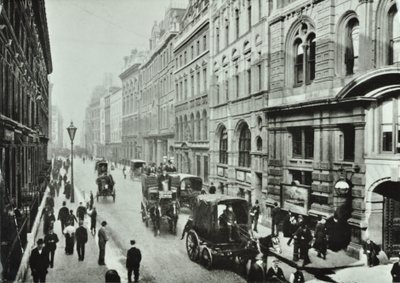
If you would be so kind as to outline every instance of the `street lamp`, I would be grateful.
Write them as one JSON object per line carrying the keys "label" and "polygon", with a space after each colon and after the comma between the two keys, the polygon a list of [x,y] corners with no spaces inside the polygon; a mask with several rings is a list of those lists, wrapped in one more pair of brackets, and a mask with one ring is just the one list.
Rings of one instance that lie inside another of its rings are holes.
{"label": "street lamp", "polygon": [[74,203],[74,181],[73,174],[74,170],[73,165],[74,154],[73,153],[73,142],[77,128],[74,126],[72,120],[71,123],[69,127],[67,129],[71,142],[71,184],[72,188],[71,197],[71,203]]}

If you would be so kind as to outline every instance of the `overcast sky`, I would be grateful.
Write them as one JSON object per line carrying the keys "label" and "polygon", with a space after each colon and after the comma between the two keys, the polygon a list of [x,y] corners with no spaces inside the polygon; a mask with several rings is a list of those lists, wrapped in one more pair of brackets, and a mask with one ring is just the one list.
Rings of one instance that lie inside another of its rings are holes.
{"label": "overcast sky", "polygon": [[54,84],[53,91],[53,104],[61,108],[65,124],[69,124],[72,119],[78,128],[76,140],[80,140],[80,131],[84,117],[84,112],[94,86],[102,83],[104,73],[109,72],[113,73],[114,82],[120,86],[119,74],[123,64],[123,57],[129,54],[132,49],[136,48],[140,50],[148,49],[148,45],[151,29],[155,20],[159,21],[163,18],[166,8],[170,5],[170,0],[46,0],[46,8],[50,39],[53,64],[53,73],[50,77],[50,81]]}

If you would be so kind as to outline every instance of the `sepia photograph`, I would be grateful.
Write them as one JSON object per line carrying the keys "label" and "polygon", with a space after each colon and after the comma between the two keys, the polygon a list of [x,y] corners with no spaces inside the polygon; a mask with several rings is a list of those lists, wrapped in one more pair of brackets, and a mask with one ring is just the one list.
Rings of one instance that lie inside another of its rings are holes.
{"label": "sepia photograph", "polygon": [[0,0],[0,282],[97,283],[101,282],[182,283],[212,282],[221,283],[400,283],[400,0]]}

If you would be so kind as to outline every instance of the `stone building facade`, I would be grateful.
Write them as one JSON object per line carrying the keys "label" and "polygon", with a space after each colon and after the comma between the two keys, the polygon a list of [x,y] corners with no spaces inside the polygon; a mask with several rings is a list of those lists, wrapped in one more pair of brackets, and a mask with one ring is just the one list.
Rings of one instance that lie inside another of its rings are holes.
{"label": "stone building facade", "polygon": [[210,73],[209,58],[209,11],[208,7],[209,1],[205,0],[193,1],[188,7],[182,21],[182,30],[175,39],[173,55],[175,59],[175,90],[176,94],[175,103],[175,162],[179,172],[185,173],[194,174],[203,178],[205,184],[208,184],[209,166],[209,138],[208,134],[209,112],[209,79]]}
{"label": "stone building facade", "polygon": [[[49,104],[49,83],[48,76],[52,71],[52,62],[46,17],[45,4],[43,0],[31,1],[8,0],[0,2],[0,215],[1,269],[0,280],[13,281],[16,275],[24,249],[27,243],[27,235],[31,230],[46,186],[45,178],[48,167],[47,146],[51,134],[48,129],[50,117]],[[20,211],[18,215],[14,217],[14,211]]]}
{"label": "stone building facade", "polygon": [[285,210],[291,210],[298,214],[303,214],[310,223],[321,217],[335,216],[349,225],[342,229],[349,229],[349,252],[357,257],[363,241],[369,237],[382,246],[389,256],[397,254],[400,248],[396,233],[400,225],[396,222],[400,205],[396,190],[400,187],[398,128],[400,31],[400,23],[395,1],[319,1],[274,1],[270,8],[268,20],[268,33],[270,37],[270,69],[267,100],[264,113],[268,127],[268,159],[266,171],[268,176],[267,191],[262,197],[268,206],[276,202]]}
{"label": "stone building facade", "polygon": [[114,88],[110,93],[110,141],[108,145],[107,143],[108,151],[110,154],[110,159],[114,162],[120,162],[122,158],[122,107],[122,92],[121,88]]}
{"label": "stone building facade", "polygon": [[122,127],[122,136],[123,158],[125,162],[132,159],[142,159],[142,154],[138,141],[140,140],[141,129],[140,120],[140,113],[139,109],[140,101],[139,77],[140,73],[139,68],[145,57],[145,52],[138,52],[135,48],[129,56],[124,57],[124,64],[123,71],[119,76],[122,83],[122,102],[123,106]]}
{"label": "stone building facade", "polygon": [[169,8],[166,12],[163,20],[159,23],[155,23],[153,27],[150,39],[150,48],[148,56],[140,68],[140,81],[141,90],[140,98],[141,120],[144,124],[140,145],[143,150],[143,159],[148,162],[153,162],[159,164],[174,156],[174,106],[175,100],[174,73],[173,40],[180,29],[180,21],[186,9]]}
{"label": "stone building facade", "polygon": [[220,192],[231,195],[236,195],[244,197],[251,202],[261,197],[262,192],[266,190],[267,134],[266,121],[262,111],[266,101],[267,80],[268,76],[267,69],[268,44],[267,29],[267,1],[242,1],[210,1],[210,31],[211,35],[210,44],[210,80],[211,86],[209,103],[210,111],[210,124],[209,128],[210,150],[210,172],[212,181],[220,188]]}

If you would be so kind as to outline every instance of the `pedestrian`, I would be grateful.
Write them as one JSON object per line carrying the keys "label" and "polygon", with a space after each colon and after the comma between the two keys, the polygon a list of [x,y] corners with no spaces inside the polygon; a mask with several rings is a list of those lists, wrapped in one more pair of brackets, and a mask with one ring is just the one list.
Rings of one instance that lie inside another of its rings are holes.
{"label": "pedestrian", "polygon": [[283,222],[283,233],[284,237],[291,237],[292,235],[297,229],[298,228],[294,229],[294,227],[297,223],[297,221],[295,215],[292,214],[291,210],[288,210],[288,212]]}
{"label": "pedestrian", "polygon": [[57,198],[59,196],[60,186],[60,185],[56,180],[52,180],[54,181],[55,190],[56,188]]}
{"label": "pedestrian", "polygon": [[281,210],[276,201],[274,204],[274,207],[271,212],[271,217],[272,221],[271,228],[271,234],[275,235],[275,231],[279,232],[278,227],[279,223],[279,219]]}
{"label": "pedestrian", "polygon": [[209,189],[209,194],[215,194],[216,192],[216,188],[213,183],[212,181],[211,184],[211,185]]}
{"label": "pedestrian", "polygon": [[132,276],[132,271],[134,274],[134,282],[138,282],[139,278],[139,273],[140,263],[142,258],[141,251],[137,248],[135,246],[135,240],[131,240],[130,242],[131,244],[131,248],[127,251],[126,267],[128,271],[128,282],[132,282],[131,278]]}
{"label": "pedestrian", "polygon": [[63,232],[65,237],[65,253],[68,255],[72,255],[75,241],[75,228],[69,221]]}
{"label": "pedestrian", "polygon": [[66,201],[63,201],[62,206],[59,210],[58,217],[57,219],[60,220],[61,224],[61,231],[64,231],[65,226],[67,222],[69,215],[69,210],[66,206]]}
{"label": "pedestrian", "polygon": [[315,239],[313,247],[317,252],[317,256],[326,259],[327,247],[327,230],[325,225],[326,223],[325,219],[321,219],[317,224],[315,230]]}
{"label": "pedestrian", "polygon": [[220,183],[219,188],[221,194],[224,194],[225,188],[224,190],[224,185],[221,181]]}
{"label": "pedestrian", "polygon": [[268,283],[277,283],[286,282],[286,279],[281,268],[279,266],[279,261],[278,259],[274,259],[272,262],[272,266],[268,269],[266,278]]}
{"label": "pedestrian", "polygon": [[296,271],[291,274],[290,277],[289,282],[292,283],[304,283],[305,281],[304,275],[302,271],[301,272],[302,268],[301,266],[296,266]]}
{"label": "pedestrian", "polygon": [[55,184],[53,180],[52,180],[49,185],[50,195],[53,199],[55,196]]}
{"label": "pedestrian", "polygon": [[364,248],[364,252],[367,256],[367,263],[369,267],[379,265],[379,262],[378,255],[380,251],[380,247],[378,245],[368,238],[364,244],[363,247]]}
{"label": "pedestrian", "polygon": [[[392,278],[392,282],[400,282],[400,259],[396,261],[393,265],[391,271]],[[399,255],[400,257],[400,254]]]}
{"label": "pedestrian", "polygon": [[310,244],[313,238],[310,230],[306,224],[303,224],[302,226],[296,233],[297,238],[299,242],[300,254],[300,258],[303,259],[303,267],[311,262],[308,253],[310,246]]}
{"label": "pedestrian", "polygon": [[124,179],[126,179],[126,168],[124,164],[123,168],[122,172],[123,170]]}
{"label": "pedestrian", "polygon": [[272,247],[276,253],[282,253],[281,245],[280,244],[280,240],[277,232],[274,233],[276,234],[272,235],[271,240]]}
{"label": "pedestrian", "polygon": [[52,209],[53,211],[54,209],[54,200],[52,196],[50,195],[49,194],[46,198],[45,205],[46,206]]}
{"label": "pedestrian", "polygon": [[267,269],[266,258],[261,255],[263,254],[258,254],[255,258],[251,260],[250,266],[247,275],[247,282],[250,283],[261,283],[266,281],[266,271]]}
{"label": "pedestrian", "polygon": [[89,205],[90,209],[91,211],[93,208],[94,201],[94,197],[92,191],[90,191],[90,207]]}
{"label": "pedestrian", "polygon": [[105,282],[108,283],[120,283],[121,281],[121,279],[117,271],[113,269],[109,270],[105,273]]}
{"label": "pedestrian", "polygon": [[98,234],[99,255],[98,264],[101,265],[105,265],[105,260],[104,262],[105,254],[105,250],[106,244],[109,239],[106,229],[107,223],[106,221],[103,221],[101,224],[102,227],[99,229]]}
{"label": "pedestrian", "polygon": [[66,199],[70,199],[71,191],[71,186],[70,181],[66,181],[64,187],[64,192]]}
{"label": "pedestrian", "polygon": [[96,233],[96,227],[97,211],[96,209],[93,205],[93,209],[88,213],[90,217],[91,221],[91,225],[90,227],[91,233],[94,237]]}
{"label": "pedestrian", "polygon": [[83,202],[80,202],[78,207],[76,211],[76,216],[78,217],[79,221],[84,221],[84,217],[86,213],[86,208],[83,204]]}
{"label": "pedestrian", "polygon": [[78,223],[76,216],[73,214],[73,210],[70,210],[70,212],[68,216],[67,221],[70,225],[74,226],[74,222],[77,222]]}
{"label": "pedestrian", "polygon": [[256,199],[255,204],[251,209],[250,214],[251,218],[251,222],[254,223],[253,231],[258,232],[257,228],[258,222],[260,211],[259,201],[257,200]]}
{"label": "pedestrian", "polygon": [[49,259],[50,267],[53,268],[54,264],[54,257],[56,248],[59,241],[57,234],[55,234],[53,229],[50,229],[48,233],[44,238],[45,247],[46,247],[49,254]]}
{"label": "pedestrian", "polygon": [[76,239],[76,244],[78,256],[78,260],[80,261],[84,261],[85,251],[85,244],[87,243],[88,239],[87,229],[83,226],[83,221],[80,221],[79,223],[79,227],[77,228],[75,233]]}
{"label": "pedestrian", "polygon": [[37,247],[32,250],[29,262],[34,283],[35,282],[46,282],[47,268],[48,270],[49,264],[49,258],[48,253],[45,247],[44,248],[44,243],[43,239],[39,238],[37,242]]}
{"label": "pedestrian", "polygon": [[44,217],[43,230],[43,234],[46,235],[51,228],[52,230],[54,225],[55,219],[55,217],[53,211],[52,213],[52,209],[49,208],[47,211],[46,213],[45,211]]}

